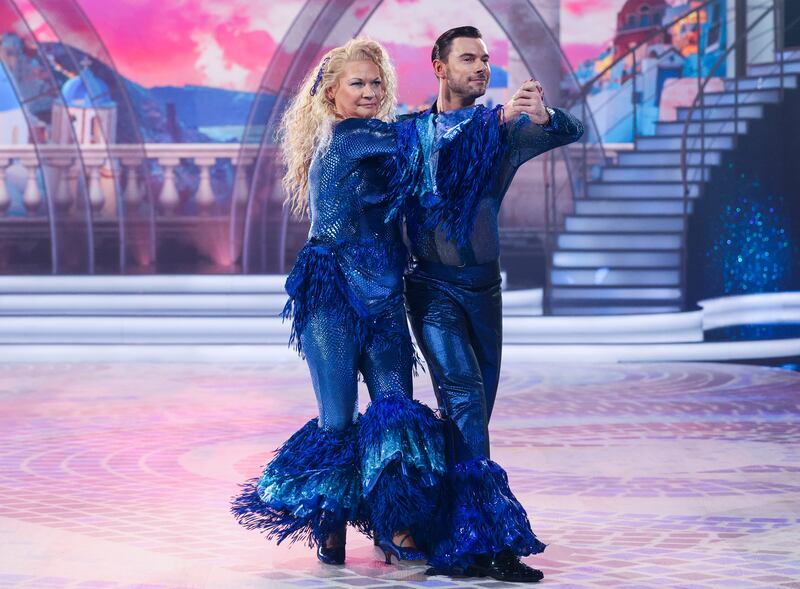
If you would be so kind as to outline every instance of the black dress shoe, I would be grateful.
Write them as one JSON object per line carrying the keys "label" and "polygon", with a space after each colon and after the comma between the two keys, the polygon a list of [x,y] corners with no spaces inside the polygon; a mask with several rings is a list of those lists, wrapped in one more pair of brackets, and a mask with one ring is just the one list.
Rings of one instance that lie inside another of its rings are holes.
{"label": "black dress shoe", "polygon": [[432,566],[425,570],[425,576],[447,576],[461,578],[459,577],[476,576],[474,575],[467,575],[463,569],[457,568],[445,568]]}
{"label": "black dress shoe", "polygon": [[542,580],[544,576],[542,572],[527,565],[520,560],[518,556],[509,551],[504,551],[497,554],[492,560],[486,556],[476,558],[475,563],[468,568],[466,572],[469,576],[484,577],[490,577],[501,581],[527,583],[534,583]]}

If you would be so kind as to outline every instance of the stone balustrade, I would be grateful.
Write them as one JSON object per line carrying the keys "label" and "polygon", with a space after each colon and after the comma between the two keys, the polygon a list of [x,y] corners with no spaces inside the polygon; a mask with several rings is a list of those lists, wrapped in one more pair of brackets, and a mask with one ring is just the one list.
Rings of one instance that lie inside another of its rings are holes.
{"label": "stone balustrade", "polygon": [[[0,215],[6,214],[12,204],[11,178],[7,172],[12,165],[23,166],[27,176],[23,186],[17,186],[25,210],[29,216],[45,215],[46,207],[42,206],[47,194],[54,205],[64,212],[76,207],[76,196],[79,192],[79,156],[86,171],[85,187],[90,205],[96,216],[116,217],[118,193],[127,208],[136,208],[144,202],[147,192],[143,184],[145,176],[145,165],[150,165],[153,172],[160,168],[162,180],[159,186],[153,187],[160,215],[174,215],[181,202],[177,178],[178,167],[194,164],[199,172],[193,171],[196,177],[196,187],[190,197],[197,206],[193,208],[201,213],[209,211],[218,200],[232,195],[239,203],[247,200],[251,168],[258,154],[259,145],[247,146],[243,152],[240,144],[145,144],[144,146],[119,144],[108,146],[101,144],[81,145],[79,152],[74,145],[0,145]],[[228,161],[234,168],[232,185],[225,188],[226,194],[216,194],[212,180],[212,167],[219,162]]]}

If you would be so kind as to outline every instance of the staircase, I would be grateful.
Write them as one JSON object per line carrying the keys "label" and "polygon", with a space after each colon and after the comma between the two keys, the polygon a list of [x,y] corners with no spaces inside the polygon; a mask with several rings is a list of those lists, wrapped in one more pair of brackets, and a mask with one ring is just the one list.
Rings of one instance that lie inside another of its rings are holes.
{"label": "staircase", "polygon": [[[587,198],[576,199],[574,215],[567,216],[563,232],[558,236],[550,273],[550,312],[555,315],[586,315],[679,312],[682,306],[681,263],[681,240],[684,229],[681,147],[683,129],[690,108],[678,108],[677,122],[658,122],[655,136],[636,136],[633,151],[620,153],[618,163],[604,167],[600,180],[587,184]],[[694,199],[700,197],[712,169],[722,164],[724,152],[736,149],[737,138],[747,134],[749,127],[763,118],[765,110],[781,101],[780,86],[789,91],[798,89],[800,73],[800,51],[784,52],[783,79],[778,62],[751,65],[745,78],[725,80],[724,91],[705,93],[703,116],[705,120],[705,155],[701,151],[700,126],[701,113],[699,108],[692,113],[692,119],[699,122],[689,124],[687,159],[689,187],[688,213],[692,212]],[[738,126],[733,122],[736,84],[738,87]]]}

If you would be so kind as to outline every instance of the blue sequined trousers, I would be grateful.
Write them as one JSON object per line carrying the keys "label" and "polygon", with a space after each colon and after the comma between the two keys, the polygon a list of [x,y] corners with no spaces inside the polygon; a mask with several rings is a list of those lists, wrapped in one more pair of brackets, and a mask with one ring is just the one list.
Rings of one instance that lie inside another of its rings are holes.
{"label": "blue sequined trousers", "polygon": [[[391,218],[401,196],[393,192],[397,186],[410,185],[409,178],[425,178],[409,157],[419,139],[414,123],[387,124],[376,120],[348,119],[335,125],[329,148],[314,157],[309,172],[310,234],[285,284],[290,297],[283,315],[292,320],[292,342],[307,361],[320,416],[309,422],[279,449],[260,477],[248,483],[232,507],[241,524],[264,532],[270,538],[319,544],[347,523],[382,539],[407,528],[422,539],[429,533],[445,471],[443,426],[428,407],[412,400],[412,372],[415,360],[403,303],[403,271],[409,258],[402,242],[400,222]],[[358,416],[357,377],[362,376],[372,401],[363,415]],[[401,174],[386,173],[393,165]]]}
{"label": "blue sequined trousers", "polygon": [[[505,147],[498,152],[495,174],[482,193],[474,193],[465,207],[460,194],[445,194],[435,208],[414,203],[405,209],[408,236],[415,263],[406,277],[406,301],[411,325],[430,372],[441,414],[446,418],[448,471],[441,517],[430,563],[445,570],[465,570],[478,555],[490,555],[509,550],[520,557],[541,552],[546,547],[533,533],[526,513],[510,490],[505,471],[490,459],[488,426],[498,388],[502,341],[502,302],[500,289],[498,217],[502,200],[518,167],[538,154],[579,139],[584,127],[571,114],[557,109],[548,127],[538,126],[525,117],[505,126],[499,137]],[[439,172],[448,173],[443,160],[458,158],[446,149],[439,153]]]}
{"label": "blue sequined trousers", "polygon": [[412,328],[435,385],[434,390],[441,413],[454,427],[447,427],[448,454],[454,462],[462,462],[471,458],[491,455],[487,430],[497,390],[502,348],[502,318],[501,279],[498,262],[461,268],[419,261],[406,277],[406,296]]}

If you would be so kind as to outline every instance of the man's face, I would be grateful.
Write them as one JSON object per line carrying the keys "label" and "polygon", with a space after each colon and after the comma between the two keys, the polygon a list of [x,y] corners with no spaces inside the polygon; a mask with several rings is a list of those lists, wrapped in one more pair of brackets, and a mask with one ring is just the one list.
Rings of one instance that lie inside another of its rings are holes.
{"label": "man's face", "polygon": [[468,99],[475,99],[485,94],[490,77],[489,55],[486,45],[482,39],[463,37],[453,39],[446,62],[438,60],[434,61],[434,67],[437,77],[444,79],[449,89],[452,93]]}

